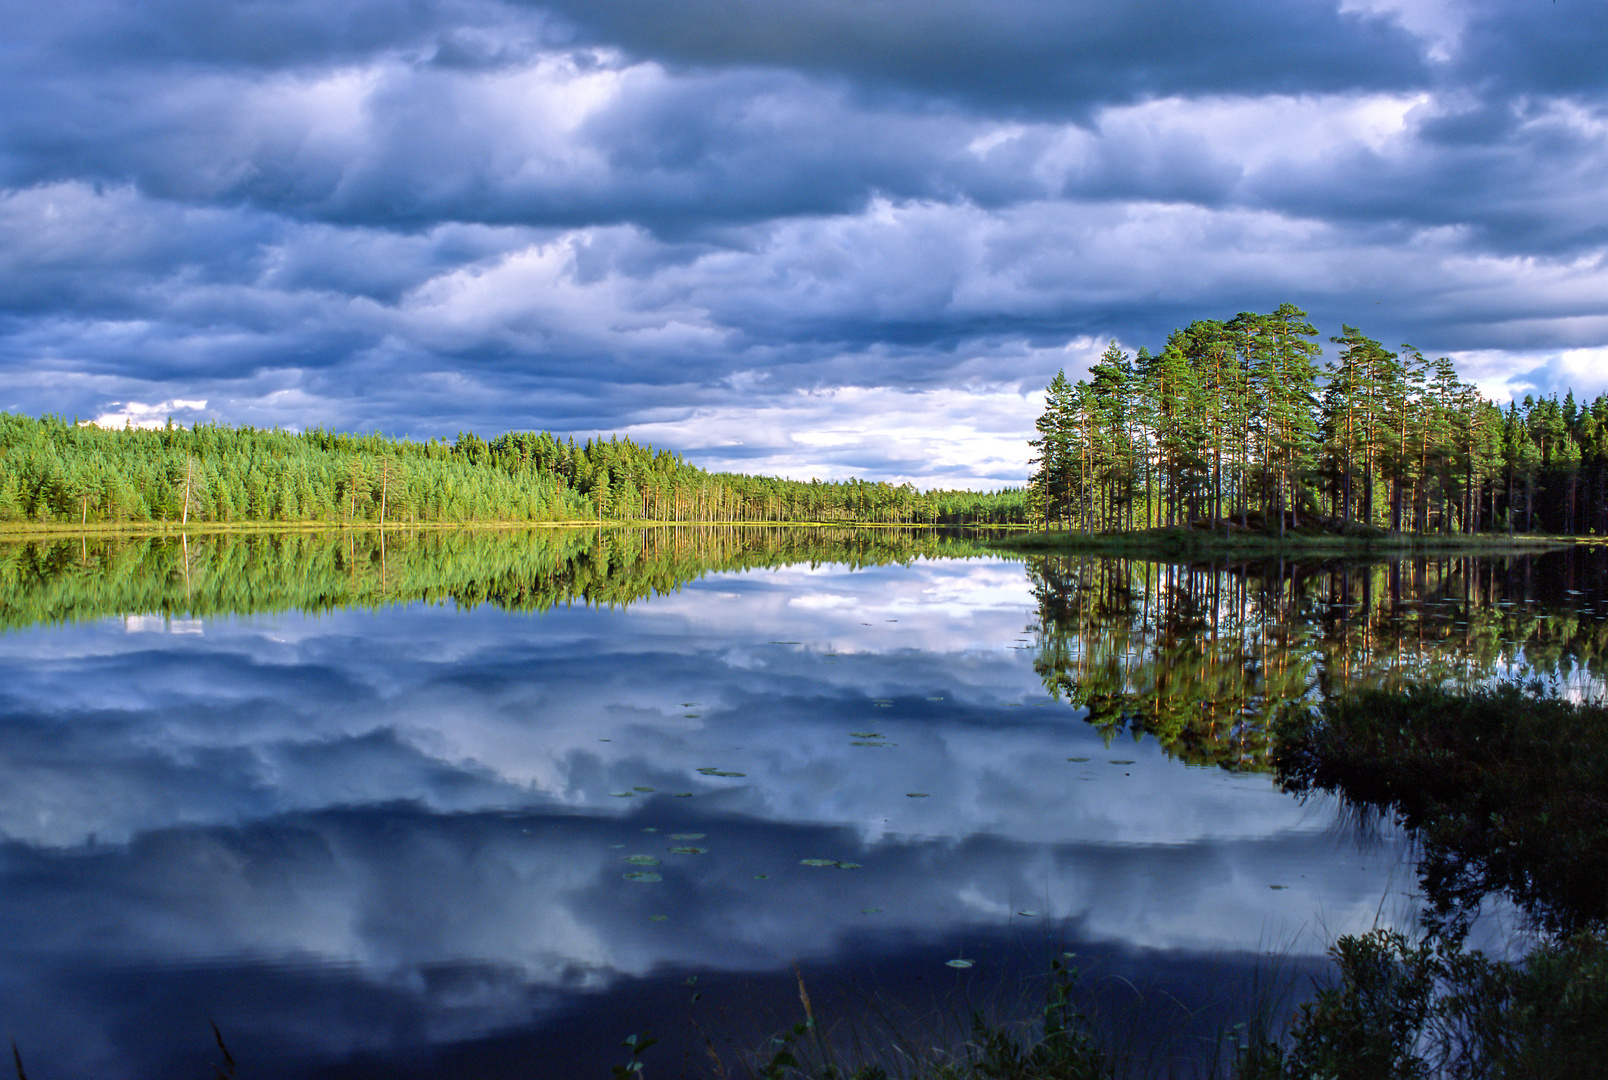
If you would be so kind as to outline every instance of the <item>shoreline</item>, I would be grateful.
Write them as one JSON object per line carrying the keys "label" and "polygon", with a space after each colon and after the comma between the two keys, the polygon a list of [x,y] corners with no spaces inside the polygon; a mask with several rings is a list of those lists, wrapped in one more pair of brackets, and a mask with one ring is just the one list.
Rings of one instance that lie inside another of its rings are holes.
{"label": "shoreline", "polygon": [[1568,536],[1537,534],[1478,534],[1426,535],[1382,532],[1377,535],[1343,535],[1331,533],[1291,533],[1282,538],[1256,533],[1239,533],[1227,537],[1221,532],[1175,527],[1129,532],[1082,533],[1065,531],[1039,531],[984,542],[993,549],[1026,555],[1083,554],[1111,556],[1226,556],[1275,557],[1282,555],[1308,556],[1401,555],[1436,553],[1459,555],[1493,555],[1561,550],[1569,547],[1608,544],[1608,538],[1597,536]]}

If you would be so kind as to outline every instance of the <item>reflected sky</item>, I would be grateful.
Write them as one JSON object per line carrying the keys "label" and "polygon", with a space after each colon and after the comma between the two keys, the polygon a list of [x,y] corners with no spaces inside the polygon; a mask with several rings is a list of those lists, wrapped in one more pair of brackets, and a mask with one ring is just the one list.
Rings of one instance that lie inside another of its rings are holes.
{"label": "reflected sky", "polygon": [[784,973],[793,959],[850,967],[871,941],[888,950],[968,946],[983,970],[998,942],[1047,934],[1117,953],[1192,956],[1272,950],[1315,956],[1338,934],[1401,918],[1412,877],[1393,837],[1359,848],[1328,805],[1288,799],[1264,776],[1182,766],[1148,740],[1105,743],[1074,708],[1048,700],[1028,647],[1037,608],[1021,563],[960,559],[853,570],[831,565],[713,575],[631,608],[564,607],[539,615],[416,604],[384,610],[166,621],[144,615],[0,637],[0,921],[0,1020],[24,1048],[30,1076],[158,1075],[175,1064],[148,1032],[181,1027],[207,1050],[206,1014],[279,1053],[251,1075],[292,1075],[364,1054],[422,1069],[442,1048],[532,1029],[669,972]]}

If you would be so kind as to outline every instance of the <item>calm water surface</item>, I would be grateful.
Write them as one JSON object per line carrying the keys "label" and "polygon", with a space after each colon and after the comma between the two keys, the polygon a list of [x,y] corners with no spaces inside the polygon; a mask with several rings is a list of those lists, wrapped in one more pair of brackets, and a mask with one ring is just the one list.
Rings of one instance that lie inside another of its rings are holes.
{"label": "calm water surface", "polygon": [[[1448,662],[1473,679],[1513,665],[1592,683],[1597,598],[1563,583],[1541,599],[1512,565],[1422,566],[1392,592],[1389,569],[1242,570],[978,557],[804,562],[708,572],[574,547],[514,584],[481,566],[481,585],[417,586],[422,550],[313,552],[296,581],[258,589],[269,612],[219,600],[247,572],[193,539],[183,547],[10,554],[10,631],[0,638],[0,1019],[34,1078],[210,1076],[215,1021],[247,1076],[601,1076],[624,1057],[619,1040],[646,1027],[668,1040],[646,1059],[664,1075],[703,1068],[703,1033],[728,1056],[798,1018],[794,962],[828,1008],[867,993],[914,1018],[1011,994],[1064,950],[1076,953],[1093,987],[1131,983],[1190,1002],[1224,999],[1270,950],[1301,971],[1340,933],[1412,921],[1414,878],[1392,831],[1362,842],[1331,804],[1290,799],[1260,770],[1272,697]],[[131,567],[158,578],[153,596],[93,592]],[[640,602],[590,606],[615,569]],[[319,558],[343,574],[351,596],[314,581]],[[1539,644],[1566,617],[1569,641],[1547,653]]]}

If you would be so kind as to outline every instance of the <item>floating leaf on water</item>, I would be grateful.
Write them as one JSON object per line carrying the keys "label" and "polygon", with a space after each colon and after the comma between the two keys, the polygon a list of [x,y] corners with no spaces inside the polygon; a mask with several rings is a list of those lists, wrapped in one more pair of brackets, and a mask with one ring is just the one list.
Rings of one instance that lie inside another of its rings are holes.
{"label": "floating leaf on water", "polygon": [[929,797],[929,793],[919,792],[906,792],[906,798],[925,798]]}
{"label": "floating leaf on water", "polygon": [[689,797],[693,797],[693,792],[678,792],[672,796],[678,798]]}
{"label": "floating leaf on water", "polygon": [[1091,760],[1089,757],[1070,757],[1065,760],[1070,762],[1085,763]]}
{"label": "floating leaf on water", "polygon": [[642,871],[623,874],[625,880],[645,882],[659,882],[663,880],[662,876],[657,873]]}
{"label": "floating leaf on water", "polygon": [[610,796],[620,798],[626,798],[635,797],[636,793],[632,791],[626,791],[622,792],[609,792]]}
{"label": "floating leaf on water", "polygon": [[765,874],[758,874],[754,875],[754,880],[767,880],[769,875]]}
{"label": "floating leaf on water", "polygon": [[874,707],[889,708],[893,707],[891,702],[873,702]]}
{"label": "floating leaf on water", "polygon": [[701,718],[701,714],[695,713],[686,713],[683,718]]}
{"label": "floating leaf on water", "polygon": [[598,741],[605,742],[611,742],[612,740],[608,738],[599,738]]}
{"label": "floating leaf on water", "polygon": [[1271,889],[1276,891],[1288,889],[1288,886],[1280,884],[1274,884],[1269,886]]}
{"label": "floating leaf on water", "polygon": [[733,778],[743,778],[747,774],[737,771],[728,771],[718,770],[708,774],[716,777]]}
{"label": "floating leaf on water", "polygon": [[670,853],[676,854],[695,855],[699,855],[707,853],[708,849],[694,846],[678,846],[669,848]]}
{"label": "floating leaf on water", "polygon": [[1111,759],[1109,763],[1115,765],[1130,765],[1135,763],[1133,759]]}
{"label": "floating leaf on water", "polygon": [[656,827],[645,827],[642,831],[646,833],[655,833],[658,831]]}
{"label": "floating leaf on water", "polygon": [[823,867],[836,866],[838,861],[829,859],[807,858],[799,861],[801,865],[816,867]]}
{"label": "floating leaf on water", "polygon": [[648,786],[634,786],[632,790],[641,793],[651,793],[656,791],[655,788]]}
{"label": "floating leaf on water", "polygon": [[624,857],[623,861],[631,865],[644,866],[652,866],[659,865],[660,860],[653,856],[642,854],[636,854]]}
{"label": "floating leaf on water", "polygon": [[849,870],[863,868],[859,863],[838,861],[836,864],[839,869]]}
{"label": "floating leaf on water", "polygon": [[696,707],[702,704],[701,703],[695,702],[683,702],[685,703],[680,703],[680,707],[687,708]]}
{"label": "floating leaf on water", "polygon": [[1039,913],[1035,911],[1027,909],[1021,909],[1023,910],[1018,910],[1016,914],[1023,917],[1036,917]]}
{"label": "floating leaf on water", "polygon": [[707,835],[703,833],[678,833],[668,835],[668,839],[680,841],[686,841],[704,839]]}
{"label": "floating leaf on water", "polygon": [[958,958],[945,961],[946,966],[959,969],[965,969],[973,967],[973,961]]}
{"label": "floating leaf on water", "polygon": [[926,700],[935,702],[944,700],[943,696],[928,696]]}
{"label": "floating leaf on water", "polygon": [[873,732],[852,732],[848,734],[853,738],[862,739],[880,739],[885,737],[881,733]]}
{"label": "floating leaf on water", "polygon": [[649,921],[658,922],[666,921],[668,916],[660,914],[661,915],[653,915],[649,917]]}
{"label": "floating leaf on water", "polygon": [[882,913],[883,909],[875,907],[868,907],[861,910],[866,914],[873,914]]}

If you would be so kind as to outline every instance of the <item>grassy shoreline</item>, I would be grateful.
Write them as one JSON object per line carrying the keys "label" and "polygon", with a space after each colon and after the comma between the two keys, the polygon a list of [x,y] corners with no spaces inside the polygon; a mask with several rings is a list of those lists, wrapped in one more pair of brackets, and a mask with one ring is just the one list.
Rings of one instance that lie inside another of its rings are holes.
{"label": "grassy shoreline", "polygon": [[391,533],[605,529],[628,528],[773,528],[824,529],[829,528],[938,530],[958,526],[910,523],[841,521],[683,520],[613,519],[581,519],[559,520],[387,521],[383,525],[375,521],[203,521],[184,524],[169,521],[72,523],[0,522],[0,543],[45,539],[55,540],[79,538],[160,537],[262,533],[373,533],[382,531]]}
{"label": "grassy shoreline", "polygon": [[1531,553],[1563,549],[1571,546],[1608,543],[1608,538],[1529,534],[1426,535],[1359,530],[1348,533],[1318,530],[1291,531],[1282,537],[1246,530],[1225,531],[1178,527],[1165,527],[1139,531],[1091,533],[1063,531],[1038,531],[986,541],[991,548],[1022,554],[1084,554],[1122,556],[1204,557],[1209,556],[1250,557],[1274,557],[1282,555],[1313,557],[1434,553],[1468,555]]}

